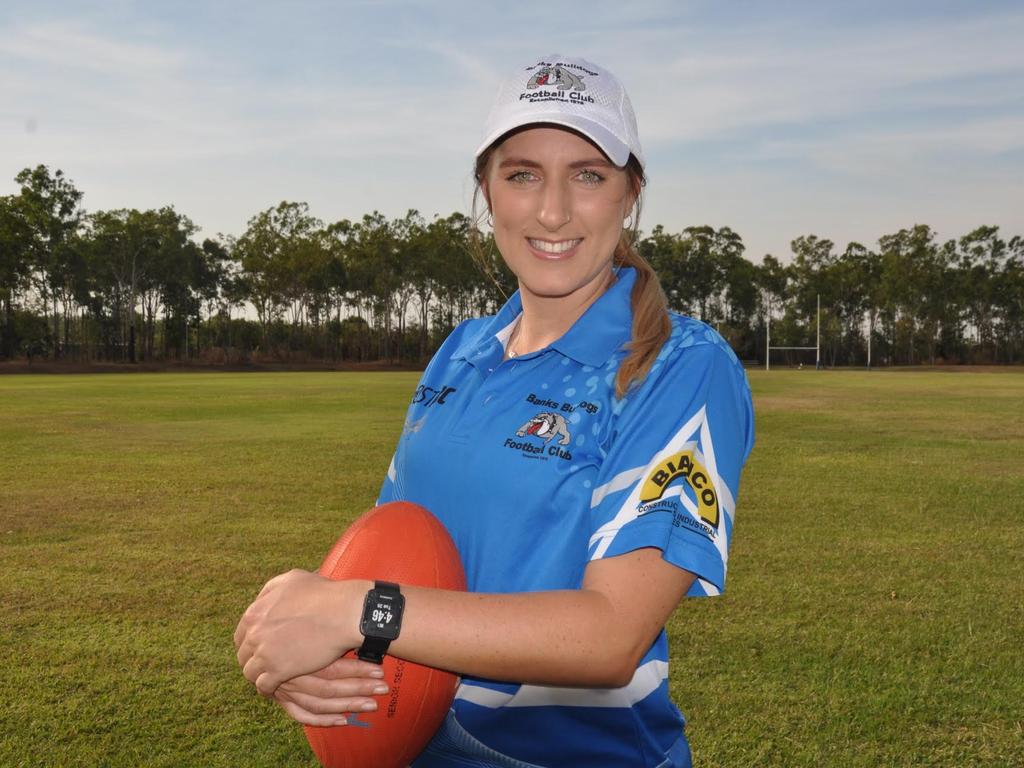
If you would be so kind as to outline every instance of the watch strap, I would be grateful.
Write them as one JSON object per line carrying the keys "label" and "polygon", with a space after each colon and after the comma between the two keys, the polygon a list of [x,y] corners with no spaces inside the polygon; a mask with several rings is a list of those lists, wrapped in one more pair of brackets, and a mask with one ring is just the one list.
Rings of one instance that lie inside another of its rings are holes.
{"label": "watch strap", "polygon": [[372,637],[364,637],[364,642],[357,651],[357,656],[361,660],[377,664],[382,664],[383,660],[391,641],[385,638]]}

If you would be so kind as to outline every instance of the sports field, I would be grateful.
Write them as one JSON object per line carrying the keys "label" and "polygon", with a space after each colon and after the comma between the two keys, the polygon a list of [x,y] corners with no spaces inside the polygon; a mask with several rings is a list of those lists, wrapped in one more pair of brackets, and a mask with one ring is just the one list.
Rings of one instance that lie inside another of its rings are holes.
{"label": "sports field", "polygon": [[[299,728],[245,684],[235,662],[231,636],[240,613],[268,577],[294,566],[313,568],[345,525],[374,501],[417,376],[397,373],[167,374],[0,377],[0,766],[316,766]],[[1024,766],[1024,373],[751,371],[759,436],[743,479],[725,597],[684,603],[672,621],[674,695],[686,714],[697,766]]]}

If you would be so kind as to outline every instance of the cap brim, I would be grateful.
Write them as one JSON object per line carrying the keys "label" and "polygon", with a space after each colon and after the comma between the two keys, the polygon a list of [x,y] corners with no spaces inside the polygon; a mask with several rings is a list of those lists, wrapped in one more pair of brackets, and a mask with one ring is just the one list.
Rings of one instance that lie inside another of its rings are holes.
{"label": "cap brim", "polygon": [[[528,125],[549,124],[560,125],[574,130],[582,134],[599,147],[615,166],[623,167],[628,163],[630,152],[629,146],[601,125],[583,116],[555,114],[538,119],[535,115],[528,120],[511,119],[502,123],[488,135],[478,148],[475,154],[477,158],[497,140],[511,131]],[[637,159],[642,163],[642,157]]]}

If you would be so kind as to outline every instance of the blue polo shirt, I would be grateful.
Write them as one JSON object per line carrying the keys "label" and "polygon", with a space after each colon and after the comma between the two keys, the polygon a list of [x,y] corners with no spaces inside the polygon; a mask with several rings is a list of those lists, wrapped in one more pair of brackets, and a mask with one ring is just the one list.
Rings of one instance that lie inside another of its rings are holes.
{"label": "blue polo shirt", "polygon": [[[753,410],[744,370],[725,341],[703,322],[672,313],[672,332],[647,377],[620,400],[615,397],[615,377],[631,334],[630,296],[635,270],[622,268],[616,281],[559,340],[541,350],[503,362],[505,346],[522,306],[517,292],[495,316],[467,321],[456,328],[431,360],[412,398],[399,442],[378,501],[409,500],[430,509],[447,527],[460,551],[471,592],[516,592],[579,588],[588,562],[645,547],[660,548],[666,560],[697,575],[691,596],[717,595],[723,590],[741,468],[753,445]],[[668,640],[663,630],[625,687],[618,689],[561,688],[464,678],[452,708],[460,738],[440,734],[417,765],[475,765],[455,757],[481,748],[509,761],[499,765],[580,766],[675,766],[670,755],[681,750],[683,719],[668,695]]]}

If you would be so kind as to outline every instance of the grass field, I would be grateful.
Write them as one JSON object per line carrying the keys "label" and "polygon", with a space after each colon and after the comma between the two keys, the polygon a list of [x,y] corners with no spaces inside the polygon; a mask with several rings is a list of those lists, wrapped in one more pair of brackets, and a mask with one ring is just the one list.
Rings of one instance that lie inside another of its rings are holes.
{"label": "grass field", "polygon": [[[294,566],[313,568],[337,534],[375,499],[416,374],[279,373],[0,377],[0,766],[316,766],[299,728],[251,691],[237,669],[231,637],[238,616],[267,577]],[[743,477],[727,593],[723,598],[684,602],[672,620],[672,689],[687,718],[697,766],[1024,766],[1024,373],[752,372],[759,440]]]}

